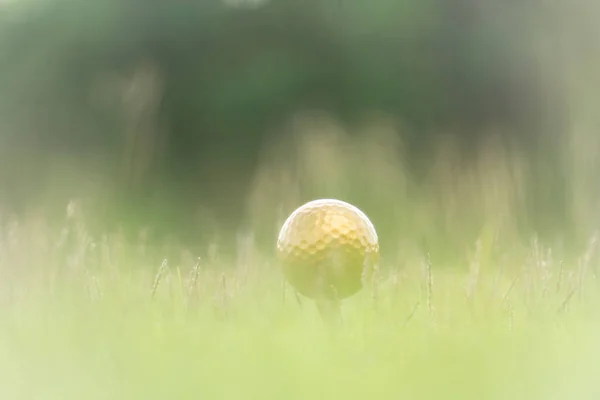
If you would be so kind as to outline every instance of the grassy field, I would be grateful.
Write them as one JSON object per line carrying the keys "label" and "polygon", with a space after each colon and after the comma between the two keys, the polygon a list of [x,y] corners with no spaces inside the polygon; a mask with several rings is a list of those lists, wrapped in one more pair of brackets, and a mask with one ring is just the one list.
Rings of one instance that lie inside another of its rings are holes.
{"label": "grassy field", "polygon": [[[473,168],[461,169],[452,143],[441,142],[430,174],[420,186],[412,183],[394,151],[399,145],[385,128],[353,141],[326,124],[307,131],[320,132],[299,143],[294,165],[268,149],[248,199],[249,229],[241,240],[237,262],[209,245],[201,255],[172,247],[155,248],[144,242],[128,243],[117,233],[96,238],[88,232],[77,201],[68,207],[64,230],[51,228],[36,213],[20,220],[0,219],[0,398],[10,400],[145,399],[423,399],[591,400],[600,398],[600,322],[597,242],[593,234],[586,249],[562,249],[519,234],[529,160],[510,155],[493,141],[483,148]],[[323,195],[365,204],[383,242],[381,271],[373,286],[344,302],[342,326],[324,324],[311,300],[296,296],[265,249],[273,246],[282,219],[304,199]],[[597,202],[587,182],[595,157],[573,157],[571,217],[579,232],[593,232]],[[565,154],[584,154],[582,146],[565,147]],[[431,254],[418,247],[427,238]]]}
{"label": "grassy field", "polygon": [[563,265],[532,244],[528,257],[488,266],[475,256],[469,268],[444,270],[430,265],[426,258],[409,260],[400,267],[384,264],[375,285],[343,303],[344,325],[335,327],[324,324],[311,301],[295,296],[272,261],[249,257],[228,268],[218,268],[216,259],[196,260],[189,254],[176,263],[168,261],[149,266],[140,252],[133,258],[109,238],[95,244],[80,233],[70,247],[61,245],[61,235],[35,234],[37,227],[13,225],[4,228],[0,256],[0,399],[253,399],[399,399],[597,399],[600,394],[598,378],[600,349],[600,297],[591,256],[584,253],[577,264]]}
{"label": "grassy field", "polygon": [[[522,236],[523,217],[528,215],[526,190],[539,176],[530,174],[532,159],[501,146],[491,135],[469,168],[461,167],[460,154],[451,141],[439,141],[428,175],[417,185],[404,170],[401,145],[389,124],[377,122],[364,134],[352,139],[330,121],[312,120],[299,136],[292,156],[280,152],[277,143],[266,149],[247,201],[249,223],[238,260],[229,263],[216,247],[208,246],[202,254],[125,242],[118,234],[96,237],[87,232],[79,207],[68,207],[65,229],[56,231],[35,214],[20,220],[0,220],[0,398],[9,400],[142,399],[374,399],[580,400],[600,398],[600,323],[597,240],[597,200],[595,183],[597,137],[589,129],[571,130],[562,152],[569,176],[567,213],[580,239],[591,236],[587,248],[563,248]],[[382,269],[374,285],[343,303],[343,326],[325,325],[312,302],[294,294],[265,248],[272,248],[283,219],[306,198],[336,197],[362,206],[377,228],[382,246]],[[431,251],[428,255],[420,245],[424,238]],[[61,191],[58,179],[50,188]],[[93,200],[86,211],[93,214]]]}

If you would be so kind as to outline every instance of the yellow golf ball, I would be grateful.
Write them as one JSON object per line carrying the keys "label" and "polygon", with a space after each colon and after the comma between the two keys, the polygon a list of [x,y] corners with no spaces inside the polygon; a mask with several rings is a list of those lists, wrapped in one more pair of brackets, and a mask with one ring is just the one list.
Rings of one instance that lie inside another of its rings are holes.
{"label": "yellow golf ball", "polygon": [[313,298],[342,299],[350,296],[361,290],[363,283],[363,273],[365,269],[375,267],[379,260],[378,236],[372,223],[363,212],[351,204],[336,199],[322,199],[309,202],[296,209],[287,219],[280,230],[277,242],[277,253],[287,280],[303,295]]}

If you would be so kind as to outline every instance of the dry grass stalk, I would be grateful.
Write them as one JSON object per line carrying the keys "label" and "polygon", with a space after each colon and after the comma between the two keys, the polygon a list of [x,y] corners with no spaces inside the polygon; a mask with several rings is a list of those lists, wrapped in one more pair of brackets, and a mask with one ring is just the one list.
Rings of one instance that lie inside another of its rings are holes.
{"label": "dry grass stalk", "polygon": [[561,304],[557,311],[559,313],[561,313],[565,311],[570,301],[573,297],[576,292],[577,292],[578,288],[579,287],[574,287],[568,294]]}
{"label": "dry grass stalk", "polygon": [[562,287],[562,284],[564,276],[564,262],[561,260],[559,264],[559,271],[558,276],[556,289],[556,293],[559,293]]}
{"label": "dry grass stalk", "polygon": [[199,274],[201,258],[199,256],[190,274],[187,291],[187,297],[188,303],[190,302],[195,291]]}
{"label": "dry grass stalk", "polygon": [[167,259],[164,259],[160,266],[156,275],[154,281],[151,294],[151,299],[154,299],[155,295],[160,283],[168,268],[168,264]]}
{"label": "dry grass stalk", "polygon": [[503,295],[501,303],[505,303],[507,300],[510,293],[513,289],[515,285],[519,278],[517,275],[511,282],[511,283],[508,288]]}
{"label": "dry grass stalk", "polygon": [[400,329],[404,329],[413,318],[415,315],[420,305],[420,302],[417,302],[413,307],[411,311],[404,321]]}

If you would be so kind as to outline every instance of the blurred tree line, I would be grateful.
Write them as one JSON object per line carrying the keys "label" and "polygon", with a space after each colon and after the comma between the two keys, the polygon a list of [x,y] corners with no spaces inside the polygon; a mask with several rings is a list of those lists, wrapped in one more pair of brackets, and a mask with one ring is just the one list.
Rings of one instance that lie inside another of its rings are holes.
{"label": "blurred tree line", "polygon": [[[559,74],[546,73],[538,49],[539,37],[557,31],[554,21],[562,10],[543,8],[543,2],[501,2],[489,0],[272,0],[268,1],[160,0],[25,0],[0,3],[0,146],[0,201],[5,212],[22,212],[40,203],[62,207],[71,196],[86,192],[86,180],[77,180],[73,171],[93,178],[101,165],[109,165],[108,174],[97,179],[111,186],[111,194],[93,210],[105,229],[125,217],[134,227],[151,219],[163,229],[197,241],[203,230],[190,217],[200,205],[209,211],[223,232],[232,232],[245,220],[243,203],[263,145],[280,132],[276,129],[298,110],[326,110],[350,127],[373,109],[399,117],[406,128],[402,132],[409,168],[415,182],[427,171],[431,144],[444,134],[456,135],[466,164],[490,127],[500,126],[507,142],[516,143],[530,154],[535,178],[529,190],[531,224],[538,229],[552,229],[565,224],[564,172],[555,157],[561,142],[553,140],[566,126]],[[48,179],[49,164],[65,170],[60,179]]]}

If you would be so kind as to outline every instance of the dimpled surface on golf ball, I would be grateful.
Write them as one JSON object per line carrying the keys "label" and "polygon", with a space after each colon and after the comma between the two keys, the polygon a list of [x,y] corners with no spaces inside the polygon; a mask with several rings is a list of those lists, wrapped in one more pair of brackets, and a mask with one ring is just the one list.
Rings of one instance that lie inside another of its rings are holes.
{"label": "dimpled surface on golf ball", "polygon": [[297,209],[290,215],[281,228],[277,243],[277,253],[282,265],[284,274],[288,281],[303,295],[314,298],[320,297],[341,299],[352,295],[362,289],[362,277],[364,269],[376,266],[379,258],[378,238],[374,226],[365,214],[356,207],[343,201],[332,199],[322,199],[308,202]]}

